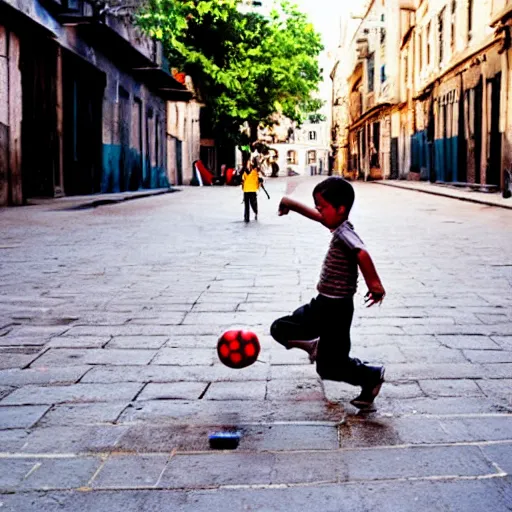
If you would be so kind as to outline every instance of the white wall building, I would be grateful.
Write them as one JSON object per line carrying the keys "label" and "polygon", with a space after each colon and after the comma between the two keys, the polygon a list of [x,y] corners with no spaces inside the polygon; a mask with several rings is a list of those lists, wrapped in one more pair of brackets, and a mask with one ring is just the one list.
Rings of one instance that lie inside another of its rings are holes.
{"label": "white wall building", "polygon": [[283,119],[271,129],[260,130],[259,139],[274,150],[279,169],[279,176],[284,176],[297,174],[302,175],[327,174],[329,162],[329,147],[330,141],[329,124],[326,120],[319,123],[306,122],[299,128],[295,127],[290,121]]}

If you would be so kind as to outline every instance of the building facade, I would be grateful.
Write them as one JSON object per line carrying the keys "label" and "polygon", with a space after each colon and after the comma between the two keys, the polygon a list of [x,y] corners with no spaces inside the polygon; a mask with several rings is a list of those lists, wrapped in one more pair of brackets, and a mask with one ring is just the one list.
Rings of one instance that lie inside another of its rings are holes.
{"label": "building facade", "polygon": [[[327,174],[329,170],[329,158],[330,148],[329,127],[325,120],[317,123],[305,122],[299,127],[285,119],[280,119],[278,123],[270,129],[259,130],[258,140],[268,146],[271,150],[269,160],[277,163],[279,167],[278,176]],[[270,169],[264,169],[266,174],[270,174]]]}
{"label": "building facade", "polygon": [[340,138],[343,148],[337,159],[343,167],[339,171],[354,178],[360,177],[365,179],[391,176],[396,172],[397,146],[398,134],[393,132],[392,115],[398,107],[399,99],[399,57],[400,35],[399,26],[396,22],[400,11],[399,4],[395,1],[373,0],[369,5],[350,41],[346,43],[341,59],[346,59],[343,73],[336,77],[338,83],[346,75],[347,86],[340,89],[345,91],[343,96],[333,98],[333,106],[344,105],[344,118],[336,127],[336,136]]}
{"label": "building facade", "polygon": [[[353,65],[346,79],[351,97],[358,101],[350,102],[351,115],[346,127],[350,143],[350,154],[346,170],[356,169],[358,176],[370,177],[377,157],[380,177],[423,179],[435,182],[461,184],[492,190],[503,189],[505,172],[510,166],[510,149],[512,112],[509,97],[510,85],[510,27],[512,4],[511,0],[376,0],[370,4],[353,40],[351,50]],[[382,25],[376,27],[381,41],[371,37],[371,30],[380,12]],[[374,84],[375,91],[368,91],[372,76],[379,67],[381,76]],[[386,73],[382,73],[382,61],[374,61],[376,52],[385,58]],[[397,60],[386,50],[389,44],[396,52]],[[381,93],[387,86],[389,92],[384,98]],[[387,18],[392,24],[384,25]]]}
{"label": "building facade", "polygon": [[193,162],[200,159],[201,148],[200,129],[200,118],[201,104],[194,100],[188,102],[178,101],[167,102],[167,143],[168,165],[168,174],[170,182],[174,185],[178,185],[189,184],[193,178]]}
{"label": "building facade", "polygon": [[188,102],[193,94],[172,76],[160,44],[144,35],[125,17],[118,17],[108,11],[100,12],[85,0],[0,0],[0,205],[24,204],[29,198],[125,191],[169,186],[170,171],[166,141],[168,137],[167,101]]}

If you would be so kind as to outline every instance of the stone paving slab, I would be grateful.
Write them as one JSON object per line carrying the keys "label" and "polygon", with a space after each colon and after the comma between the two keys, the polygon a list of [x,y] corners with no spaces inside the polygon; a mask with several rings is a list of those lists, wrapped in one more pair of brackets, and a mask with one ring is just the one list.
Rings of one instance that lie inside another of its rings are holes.
{"label": "stone paving slab", "polygon": [[445,346],[454,349],[460,349],[489,350],[496,350],[501,347],[489,336],[483,335],[438,335],[437,338],[440,343]]}
{"label": "stone paving slab", "polygon": [[497,444],[482,446],[482,451],[495,465],[498,468],[509,475],[512,473],[512,443],[501,443]]}
{"label": "stone paving slab", "polygon": [[490,398],[483,396],[469,396],[462,400],[459,396],[455,397],[450,396],[428,397],[415,397],[398,402],[392,398],[388,398],[383,394],[378,407],[379,411],[383,414],[391,413],[395,415],[414,414],[439,414],[443,415],[458,414],[483,414],[501,412],[511,412],[502,399],[495,397]]}
{"label": "stone paving slab", "polygon": [[31,385],[24,386],[18,389],[0,401],[0,405],[22,405],[45,404],[67,403],[74,402],[102,402],[121,400],[125,399],[130,400],[134,398],[142,388],[142,385],[135,383],[128,383],[118,383],[115,387],[102,384],[89,384],[83,383],[66,386],[50,386],[42,387]]}
{"label": "stone paving slab", "polygon": [[115,449],[122,437],[128,429],[126,426],[96,425],[91,426],[85,426],[38,428],[31,432],[28,436],[17,443],[13,449],[7,450],[11,453],[42,454],[66,454],[71,455],[97,453],[106,453]]}
{"label": "stone paving slab", "polygon": [[[100,458],[86,457],[78,458],[46,459],[35,459],[31,462],[33,466],[24,476],[17,485],[13,486],[16,491],[27,490],[74,489],[87,487],[90,480],[101,465]],[[17,462],[27,462],[24,460],[18,460]]]}
{"label": "stone paving slab", "polygon": [[159,455],[119,456],[114,455],[109,457],[103,465],[91,484],[93,488],[104,489],[112,488],[119,489],[125,488],[130,489],[141,487],[153,487],[160,483],[163,474],[170,457],[169,455]]}
{"label": "stone paving slab", "polygon": [[0,405],[0,430],[9,429],[20,429],[25,428],[27,429],[34,425],[50,408],[46,406],[9,406],[1,407]]}
{"label": "stone paving slab", "polygon": [[262,381],[250,381],[246,380],[235,384],[232,382],[213,382],[208,388],[203,398],[206,400],[255,400],[257,401],[266,399],[266,382]]}
{"label": "stone paving slab", "polygon": [[52,406],[38,422],[38,426],[43,427],[66,426],[95,425],[108,423],[112,424],[116,421],[129,404],[129,402],[114,402],[110,401],[105,403],[69,404],[61,404]]}
{"label": "stone paving slab", "polygon": [[491,339],[500,345],[501,348],[505,350],[512,351],[512,335],[508,336],[492,336]]}
{"label": "stone paving slab", "polygon": [[[88,336],[79,337],[79,336],[74,337],[68,336],[60,336],[51,339],[46,345],[47,348],[72,349],[96,349],[105,347],[110,342],[111,338],[107,336],[100,337]],[[114,348],[113,346],[108,348]]]}
{"label": "stone paving slab", "polygon": [[151,363],[154,365],[162,365],[191,366],[203,365],[207,366],[212,365],[217,357],[216,352],[216,348],[213,347],[209,348],[189,348],[185,349],[179,348],[163,348],[158,351]]}
{"label": "stone paving slab", "polygon": [[482,364],[483,369],[486,373],[486,377],[490,379],[508,379],[512,378],[512,363],[499,363],[497,364]]}
{"label": "stone paving slab", "polygon": [[409,362],[404,364],[387,364],[386,376],[390,381],[413,380],[440,379],[449,379],[455,376],[459,379],[475,379],[492,377],[492,373],[486,371],[485,366],[468,363],[436,363],[438,364]]}
{"label": "stone paving slab", "polygon": [[28,354],[30,355],[15,353],[8,353],[4,351],[0,353],[0,370],[15,369],[22,369],[30,365],[30,363],[38,358],[39,354]]}
{"label": "stone paving slab", "polygon": [[0,333],[0,347],[40,347],[44,346],[48,342],[47,338],[44,338],[28,336],[20,337],[22,336],[10,336],[8,331],[3,334]]}
{"label": "stone paving slab", "polygon": [[34,384],[34,385],[57,384],[71,384],[76,382],[92,368],[84,365],[78,366],[79,365],[61,368],[52,368],[44,367],[24,369],[11,369],[0,371],[0,384],[5,384],[13,386],[18,386]]}
{"label": "stone paving slab", "polygon": [[109,338],[107,346],[108,349],[160,349],[170,338],[166,336],[116,336],[118,337]]}
{"label": "stone paving slab", "polygon": [[67,331],[68,331],[69,327],[67,326],[44,326],[22,325],[15,325],[9,334],[13,336],[20,337],[50,338],[62,334]]}
{"label": "stone paving slab", "polygon": [[138,336],[153,336],[151,335],[168,336],[171,332],[176,332],[176,328],[181,322],[183,315],[179,314],[174,325],[141,325],[133,324],[114,326],[91,325],[71,327],[66,333],[66,336]]}
{"label": "stone paving slab", "polygon": [[204,382],[175,382],[171,383],[148,383],[137,397],[137,401],[150,400],[192,400],[201,398],[208,388],[208,383]]}
{"label": "stone paving slab", "polygon": [[387,417],[363,418],[349,415],[340,427],[341,438],[341,447],[345,448],[411,444],[416,445],[461,443],[495,441],[509,442],[512,417],[498,414],[468,416],[464,417],[449,417],[438,416],[424,417],[417,415],[413,415],[391,418]]}
{"label": "stone paving slab", "polygon": [[15,388],[10,386],[0,386],[0,400],[7,396],[8,395],[13,391],[15,390]]}
{"label": "stone paving slab", "polygon": [[440,380],[420,380],[419,385],[426,395],[433,397],[450,396],[454,397],[461,396],[482,396],[483,392],[479,386],[482,381],[481,380],[459,379],[444,379]]}
{"label": "stone paving slab", "polygon": [[464,357],[469,361],[473,363],[512,363],[512,350],[503,350],[464,350],[463,353]]}
{"label": "stone paving slab", "polygon": [[[448,348],[440,346],[440,347],[425,348],[421,347],[401,347],[400,351],[403,355],[404,361],[399,361],[391,360],[390,363],[405,362],[413,360],[417,363],[433,364],[440,363],[446,364],[447,363],[466,363],[467,360],[459,349]],[[389,362],[386,359],[385,362]]]}
{"label": "stone paving slab", "polygon": [[507,379],[497,379],[481,381],[478,381],[478,386],[483,392],[487,396],[505,400],[512,407],[512,378]]}
{"label": "stone paving slab", "polygon": [[308,402],[317,401],[323,401],[324,397],[323,388],[318,378],[305,380],[300,379],[294,380],[284,380],[278,381],[272,380],[267,382],[266,391],[266,399],[272,401],[291,401],[295,400]]}
{"label": "stone paving slab", "polygon": [[199,335],[195,336],[189,335],[171,335],[165,345],[166,348],[207,348],[216,347],[217,342],[220,334],[215,334],[213,335]]}
{"label": "stone paving slab", "polygon": [[34,362],[34,366],[52,367],[74,366],[83,364],[94,365],[147,365],[154,358],[157,353],[155,350],[140,350],[104,349],[76,349],[52,348],[47,351],[39,358]]}

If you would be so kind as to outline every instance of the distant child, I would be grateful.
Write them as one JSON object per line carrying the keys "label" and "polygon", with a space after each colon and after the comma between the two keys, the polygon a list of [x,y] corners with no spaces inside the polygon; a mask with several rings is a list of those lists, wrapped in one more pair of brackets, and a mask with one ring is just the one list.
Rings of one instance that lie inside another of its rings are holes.
{"label": "distant child", "polygon": [[260,176],[259,169],[256,162],[251,163],[249,160],[242,171],[242,188],[244,196],[244,220],[247,224],[250,219],[250,209],[251,207],[255,215],[255,221],[258,217],[258,206],[257,195],[262,179]]}
{"label": "distant child", "polygon": [[356,292],[359,266],[369,290],[366,296],[368,307],[383,300],[385,291],[368,252],[348,219],[355,196],[353,187],[349,182],[339,177],[330,177],[316,185],[313,194],[316,210],[287,197],[283,197],[279,206],[279,215],[285,215],[293,211],[322,224],[334,233],[325,259],[317,287],[318,296],[289,315],[276,320],[271,327],[271,336],[287,349],[299,348],[309,353],[311,362],[316,361],[317,372],[322,380],[342,381],[362,388],[360,394],[350,402],[359,409],[370,409],[384,381],[384,367],[367,365],[349,355],[351,347],[350,330],[354,310],[353,297]]}

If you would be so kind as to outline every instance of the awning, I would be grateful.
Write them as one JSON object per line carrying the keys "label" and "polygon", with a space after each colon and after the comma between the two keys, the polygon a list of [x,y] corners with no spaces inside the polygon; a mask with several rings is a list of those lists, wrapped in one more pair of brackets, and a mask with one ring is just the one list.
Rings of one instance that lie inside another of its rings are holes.
{"label": "awning", "polygon": [[132,71],[135,78],[145,83],[150,88],[156,90],[168,101],[187,101],[191,99],[193,95],[191,91],[188,90],[186,86],[177,81],[174,77],[161,68],[155,67],[149,67],[145,68],[139,68]]}
{"label": "awning", "polygon": [[170,101],[187,101],[192,97],[192,93],[188,90],[186,86],[177,81],[170,73],[154,62],[151,57],[140,51],[113,26],[90,16],[84,16],[68,14],[58,16],[59,21],[64,25],[73,25],[81,37],[92,46],[100,48],[102,52],[115,63],[153,90],[157,91],[166,99]]}
{"label": "awning", "polygon": [[355,130],[361,126],[367,121],[373,117],[377,115],[383,111],[393,106],[391,103],[387,102],[385,103],[381,103],[373,107],[364,113],[359,119],[349,126],[349,131]]}

